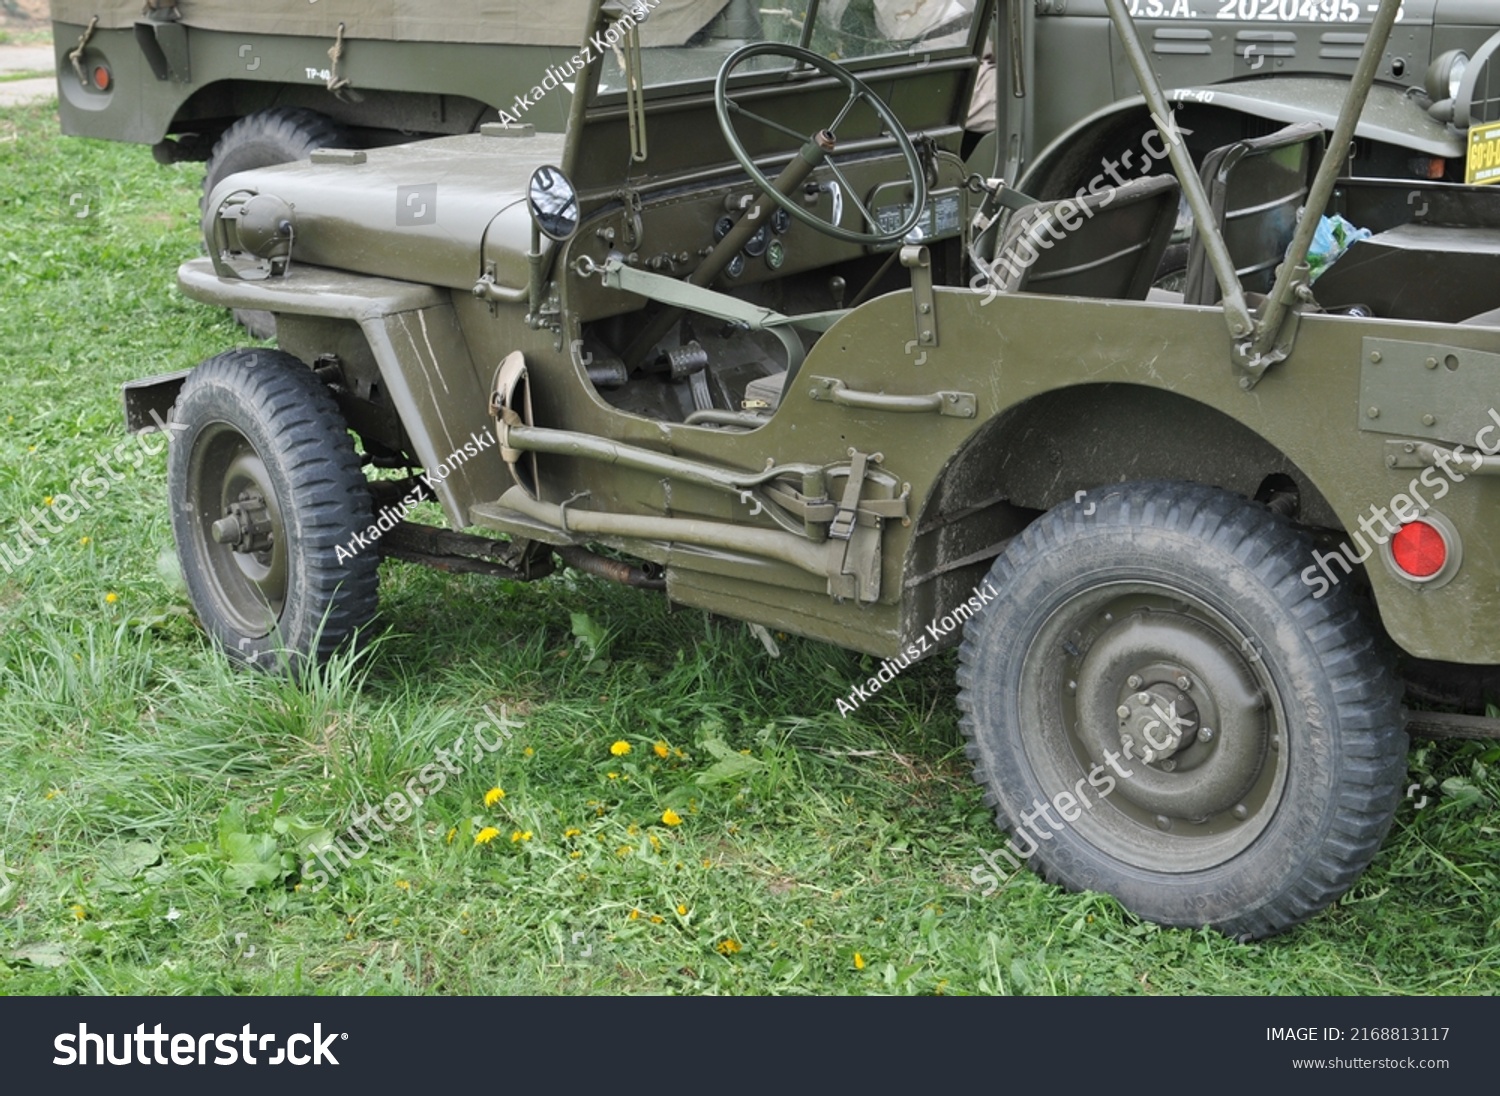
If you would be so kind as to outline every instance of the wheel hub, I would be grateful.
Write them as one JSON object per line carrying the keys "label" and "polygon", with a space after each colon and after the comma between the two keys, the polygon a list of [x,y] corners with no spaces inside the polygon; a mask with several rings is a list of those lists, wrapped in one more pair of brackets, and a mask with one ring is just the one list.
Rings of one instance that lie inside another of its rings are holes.
{"label": "wheel hub", "polygon": [[247,490],[240,492],[238,500],[230,504],[224,517],[213,523],[210,533],[216,542],[243,554],[263,553],[270,550],[274,543],[274,524],[265,499],[257,492]]}
{"label": "wheel hub", "polygon": [[[1148,764],[1159,763],[1167,772],[1176,767],[1171,758],[1197,741],[1199,736],[1199,712],[1189,693],[1170,682],[1156,682],[1128,695],[1116,709],[1120,719],[1120,742],[1126,758],[1137,758]],[[1126,683],[1144,683],[1142,676],[1132,674]],[[1189,682],[1187,675],[1178,675],[1178,681]]]}

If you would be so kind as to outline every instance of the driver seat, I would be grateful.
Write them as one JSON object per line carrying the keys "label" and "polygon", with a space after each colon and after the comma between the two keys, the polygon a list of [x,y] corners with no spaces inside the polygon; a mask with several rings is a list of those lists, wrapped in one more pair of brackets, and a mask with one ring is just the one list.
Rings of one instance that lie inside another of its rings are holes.
{"label": "driver seat", "polygon": [[998,292],[1020,292],[1108,299],[1145,300],[1177,222],[1180,186],[1171,174],[1134,179],[1121,186],[1079,196],[1024,205],[1009,217],[1000,235],[993,261],[980,269],[982,274]]}

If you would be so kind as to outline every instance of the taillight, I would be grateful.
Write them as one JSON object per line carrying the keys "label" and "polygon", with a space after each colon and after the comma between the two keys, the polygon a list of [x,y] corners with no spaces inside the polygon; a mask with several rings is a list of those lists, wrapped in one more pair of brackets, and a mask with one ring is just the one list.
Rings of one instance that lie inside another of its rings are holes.
{"label": "taillight", "polygon": [[1442,572],[1449,562],[1450,548],[1447,537],[1438,527],[1425,521],[1419,520],[1403,525],[1390,541],[1391,552],[1397,569],[1407,577],[1417,580],[1428,580]]}
{"label": "taillight", "polygon": [[93,81],[97,89],[101,91],[109,91],[112,81],[112,77],[108,68],[103,65],[98,65],[93,70]]}

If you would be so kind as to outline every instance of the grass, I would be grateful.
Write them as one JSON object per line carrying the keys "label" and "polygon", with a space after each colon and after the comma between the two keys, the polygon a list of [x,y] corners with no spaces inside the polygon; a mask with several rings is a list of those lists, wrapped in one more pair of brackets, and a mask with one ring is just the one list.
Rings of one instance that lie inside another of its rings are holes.
{"label": "grass", "polygon": [[[123,476],[0,587],[0,994],[577,993],[1479,994],[1500,991],[1500,902],[1496,896],[1495,746],[1422,743],[1412,753],[1413,792],[1373,868],[1335,908],[1279,938],[1254,945],[1142,923],[1100,894],[1067,894],[1024,871],[988,899],[968,879],[980,851],[1001,842],[966,768],[956,729],[952,657],[913,667],[846,721],[833,702],[872,670],[870,659],[790,637],[773,660],[743,626],[668,606],[660,598],[567,574],[529,585],[441,575],[396,562],[382,567],[382,639],[305,689],[229,669],[198,630],[172,570],[163,460],[123,438],[117,389],[122,380],[184,368],[243,339],[226,317],[185,300],[173,288],[176,264],[198,253],[196,165],[156,166],[146,148],[60,138],[50,106],[0,111],[1,230],[0,543],[103,453],[124,445]],[[459,770],[325,886],[302,868],[309,836],[345,834],[364,804],[379,805],[441,757]],[[502,708],[522,725],[502,742],[485,712]]]}

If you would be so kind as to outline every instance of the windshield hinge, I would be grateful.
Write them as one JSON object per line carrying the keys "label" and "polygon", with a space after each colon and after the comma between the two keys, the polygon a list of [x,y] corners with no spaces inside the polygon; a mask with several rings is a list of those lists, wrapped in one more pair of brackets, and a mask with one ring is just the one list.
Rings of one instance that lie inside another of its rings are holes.
{"label": "windshield hinge", "polygon": [[[916,338],[906,347],[909,354],[917,347],[924,349],[937,347],[938,343],[932,270],[929,250],[925,246],[909,245],[901,248],[900,261],[911,273],[915,330]],[[918,360],[918,365],[926,360],[925,351]]]}

